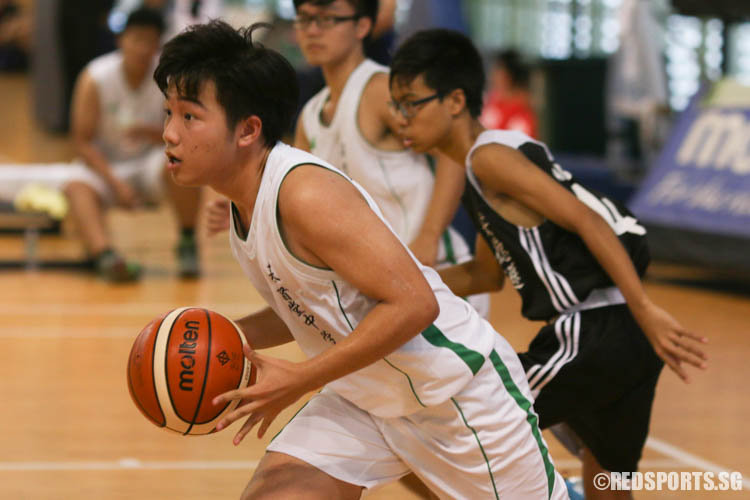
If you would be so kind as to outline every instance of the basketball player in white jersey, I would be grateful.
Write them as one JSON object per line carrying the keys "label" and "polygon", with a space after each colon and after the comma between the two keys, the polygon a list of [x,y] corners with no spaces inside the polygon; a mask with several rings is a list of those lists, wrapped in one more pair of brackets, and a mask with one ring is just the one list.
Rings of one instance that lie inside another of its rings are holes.
{"label": "basketball player in white jersey", "polygon": [[420,264],[389,227],[373,199],[346,174],[313,155],[278,142],[295,111],[297,94],[294,70],[281,55],[252,43],[252,29],[237,31],[220,21],[192,27],[166,44],[154,77],[166,97],[167,116],[163,132],[169,169],[176,182],[187,185],[208,185],[231,200],[230,244],[244,272],[270,306],[237,321],[252,347],[259,350],[296,340],[309,359],[298,364],[261,355],[248,347],[246,354],[259,370],[255,385],[216,397],[215,405],[239,398],[243,403],[216,426],[218,431],[246,417],[233,442],[237,445],[258,423],[261,437],[278,413],[311,391],[319,390],[272,441],[241,498],[248,499],[358,499],[365,489],[375,488],[413,471],[441,498],[567,499],[562,478],[556,473],[537,425],[520,362],[506,341],[467,303],[450,292],[433,269]]}
{"label": "basketball player in white jersey", "polygon": [[684,329],[673,317],[649,300],[640,281],[649,261],[644,229],[625,207],[579,184],[573,176],[558,165],[545,145],[517,131],[485,130],[479,122],[484,76],[481,57],[469,38],[450,30],[427,30],[414,35],[397,50],[390,72],[394,114],[399,118],[405,142],[419,152],[436,147],[465,165],[466,183],[464,202],[481,235],[475,261],[441,271],[441,276],[456,294],[499,290],[507,277],[522,297],[522,314],[529,319],[546,322],[521,357],[535,400],[542,428],[564,424],[568,438],[573,431],[582,459],[586,499],[630,498],[630,491],[599,491],[593,479],[602,472],[636,472],[648,431],[651,407],[659,374],[664,362],[685,380],[685,364],[705,368],[705,355],[698,345],[706,339]]}
{"label": "basketball player in white jersey", "polygon": [[73,180],[64,188],[70,203],[71,213],[86,247],[102,277],[113,282],[133,281],[139,277],[140,269],[136,263],[128,263],[113,249],[105,219],[107,207],[115,204],[131,210],[145,202],[156,203],[161,197],[161,190],[166,187],[173,202],[182,232],[177,248],[180,275],[191,278],[198,274],[197,250],[193,230],[199,209],[200,191],[178,186],[165,179],[165,161],[160,147],[163,118],[162,96],[151,78],[160,46],[160,38],[164,30],[164,23],[158,11],[142,8],[130,13],[123,32],[118,37],[118,50],[91,61],[78,78],[74,92],[72,107],[72,137],[78,155],[90,170],[81,178]]}
{"label": "basketball player in white jersey", "polygon": [[[294,22],[298,42],[307,63],[321,68],[327,86],[305,104],[297,123],[294,143],[295,147],[308,151],[340,168],[372,195],[396,234],[406,243],[421,262],[438,268],[471,260],[470,249],[459,233],[449,225],[456,211],[463,181],[460,171],[443,155],[437,155],[433,174],[428,155],[412,153],[394,133],[396,123],[388,108],[388,68],[366,58],[363,45],[368,40],[378,12],[378,0],[294,0],[297,15]],[[489,310],[489,295],[483,294],[468,299],[485,317]]]}

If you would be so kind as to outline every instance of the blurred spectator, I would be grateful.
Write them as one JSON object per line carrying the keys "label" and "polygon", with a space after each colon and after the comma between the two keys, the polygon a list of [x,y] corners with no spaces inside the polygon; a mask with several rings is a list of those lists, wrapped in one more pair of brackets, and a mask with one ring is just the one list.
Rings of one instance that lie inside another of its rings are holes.
{"label": "blurred spectator", "polygon": [[117,0],[109,18],[110,27],[117,31],[122,27],[129,13],[137,8],[144,7],[160,11],[163,15],[166,22],[166,27],[164,39],[168,40],[188,26],[209,21],[211,19],[222,17],[224,0]]}
{"label": "blurred spectator", "polygon": [[537,117],[532,107],[529,87],[530,79],[530,69],[522,60],[518,52],[512,49],[497,53],[493,58],[492,64],[489,76],[489,87],[480,119],[481,123],[488,129],[501,129],[518,130],[531,137],[537,138]]}
{"label": "blurred spectator", "polygon": [[138,278],[140,269],[136,264],[126,262],[113,248],[105,223],[105,209],[115,204],[130,210],[145,203],[160,201],[162,188],[166,187],[175,206],[182,233],[177,249],[181,277],[195,277],[199,272],[194,227],[199,207],[200,191],[175,185],[165,174],[165,158],[162,139],[163,113],[163,97],[152,78],[161,37],[165,28],[160,12],[145,8],[133,11],[117,41],[118,50],[95,59],[87,66],[78,79],[74,93],[71,120],[73,141],[78,154],[89,168],[84,178],[71,181],[65,188],[70,204],[70,212],[93,259],[101,276],[111,281],[130,281]]}
{"label": "blurred spectator", "polygon": [[29,15],[14,0],[0,0],[0,71],[24,70],[27,66],[31,39],[31,24]]}

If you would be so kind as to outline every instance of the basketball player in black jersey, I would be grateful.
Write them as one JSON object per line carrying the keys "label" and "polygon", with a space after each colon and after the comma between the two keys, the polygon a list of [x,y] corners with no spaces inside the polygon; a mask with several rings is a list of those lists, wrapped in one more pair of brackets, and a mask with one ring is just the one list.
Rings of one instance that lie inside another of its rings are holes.
{"label": "basketball player in black jersey", "polygon": [[529,319],[548,321],[532,341],[527,352],[519,354],[536,399],[535,406],[542,428],[555,426],[557,433],[571,436],[583,462],[584,489],[587,498],[630,498],[630,491],[598,491],[593,484],[594,475],[602,471],[635,472],[647,434],[655,386],[664,362],[687,382],[686,363],[705,369],[707,357],[698,346],[707,339],[688,331],[647,297],[640,280],[649,262],[644,229],[625,207],[581,185],[555,162],[546,146],[517,131],[485,131],[477,119],[481,109],[484,75],[481,58],[471,41],[455,31],[429,30],[415,34],[400,47],[393,59],[390,78],[393,112],[399,118],[404,144],[419,152],[435,147],[466,168],[466,188],[463,200],[480,233],[475,260],[439,272],[457,296],[499,290],[507,277],[522,296],[522,314]]}

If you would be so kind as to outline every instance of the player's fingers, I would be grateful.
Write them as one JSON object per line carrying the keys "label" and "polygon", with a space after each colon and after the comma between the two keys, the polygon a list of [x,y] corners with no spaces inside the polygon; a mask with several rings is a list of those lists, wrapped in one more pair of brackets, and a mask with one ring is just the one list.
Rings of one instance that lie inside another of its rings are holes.
{"label": "player's fingers", "polygon": [[676,344],[677,346],[682,352],[681,358],[690,363],[701,368],[705,368],[706,364],[705,362],[708,358],[705,352],[704,352],[693,345],[684,341],[681,338]]}
{"label": "player's fingers", "polygon": [[678,334],[682,337],[686,337],[693,340],[703,343],[708,343],[708,338],[704,336],[691,332],[684,330],[680,330]]}
{"label": "player's fingers", "polygon": [[233,445],[238,445],[250,431],[258,422],[262,417],[256,414],[252,414],[245,422],[238,432],[236,434],[233,440]]}
{"label": "player's fingers", "polygon": [[233,411],[229,413],[221,419],[218,423],[216,427],[217,431],[221,430],[237,420],[245,416],[249,415],[253,413],[257,407],[257,405],[252,403],[248,403],[247,405],[243,405],[238,407]]}
{"label": "player's fingers", "polygon": [[243,400],[252,401],[252,397],[248,394],[248,390],[252,388],[250,387],[247,388],[230,390],[215,397],[212,402],[216,406],[221,405],[237,399]]}
{"label": "player's fingers", "polygon": [[257,369],[261,368],[263,364],[262,356],[257,353],[249,344],[243,344],[243,351],[245,355],[248,360],[255,364]]}
{"label": "player's fingers", "polygon": [[669,367],[673,371],[685,382],[689,382],[688,377],[681,365],[679,359],[677,359],[666,349],[660,353],[658,353],[661,358]]}
{"label": "player's fingers", "polygon": [[278,414],[279,413],[273,413],[264,417],[260,427],[257,434],[258,438],[262,438]]}
{"label": "player's fingers", "polygon": [[684,361],[698,368],[705,369],[706,365],[703,359],[699,356],[691,352],[687,349],[682,346],[679,346],[675,355],[677,357],[682,361]]}

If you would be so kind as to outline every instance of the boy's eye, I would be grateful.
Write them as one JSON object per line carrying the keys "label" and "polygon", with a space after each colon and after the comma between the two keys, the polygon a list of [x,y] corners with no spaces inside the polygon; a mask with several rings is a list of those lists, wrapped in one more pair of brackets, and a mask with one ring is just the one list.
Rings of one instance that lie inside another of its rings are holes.
{"label": "boy's eye", "polygon": [[192,120],[193,116],[191,113],[185,113],[184,118],[189,121]]}
{"label": "boy's eye", "polygon": [[171,110],[167,109],[164,109],[164,112],[166,116],[171,116]]}

